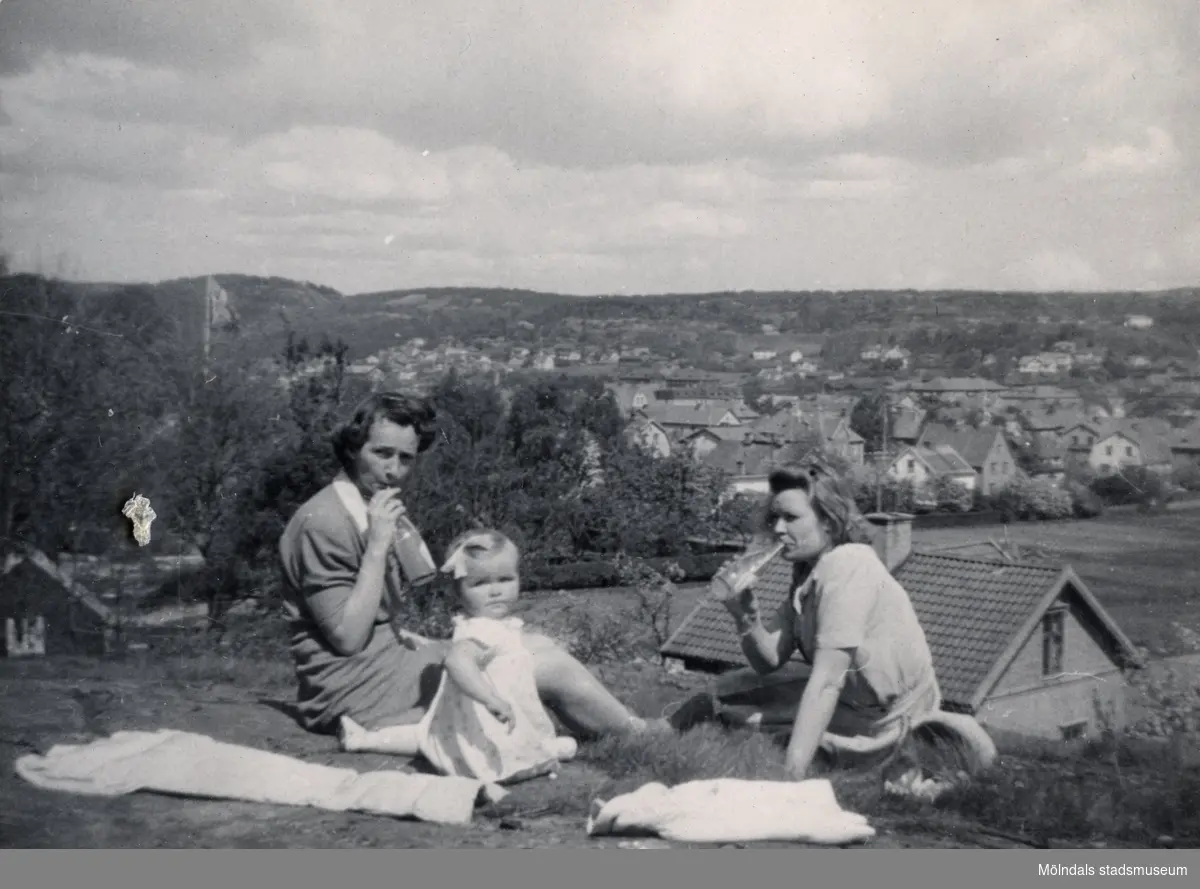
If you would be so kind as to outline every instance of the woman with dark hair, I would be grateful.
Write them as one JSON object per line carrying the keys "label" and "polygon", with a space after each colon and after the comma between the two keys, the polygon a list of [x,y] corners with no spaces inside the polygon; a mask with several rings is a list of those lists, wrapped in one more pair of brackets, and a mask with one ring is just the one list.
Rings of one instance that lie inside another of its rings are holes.
{"label": "woman with dark hair", "polygon": [[[407,512],[399,496],[400,486],[418,458],[434,444],[436,411],[424,398],[386,391],[366,398],[333,437],[333,447],[342,468],[335,478],[295,512],[279,543],[285,593],[285,611],[292,628],[291,649],[299,682],[298,705],[302,725],[315,732],[339,731],[344,717],[367,731],[419,724],[436,692],[449,642],[430,640],[392,625],[386,597],[402,597],[407,589],[393,552],[397,519]],[[546,637],[532,632],[526,642],[536,661],[535,682],[544,701],[574,734],[599,734],[669,727],[664,723],[644,720],[631,713],[580,663]]]}
{"label": "woman with dark hair", "polygon": [[[926,638],[907,594],[869,544],[872,534],[842,481],[816,461],[779,469],[769,476],[768,528],[783,545],[782,557],[793,564],[793,593],[765,622],[751,584],[724,601],[737,629],[750,668],[721,675],[711,702],[716,713],[733,722],[791,724],[786,766],[797,779],[807,776],[819,749],[831,753],[864,753],[890,750],[907,737],[914,721],[940,710],[941,696]],[[805,664],[788,663],[798,650]]]}

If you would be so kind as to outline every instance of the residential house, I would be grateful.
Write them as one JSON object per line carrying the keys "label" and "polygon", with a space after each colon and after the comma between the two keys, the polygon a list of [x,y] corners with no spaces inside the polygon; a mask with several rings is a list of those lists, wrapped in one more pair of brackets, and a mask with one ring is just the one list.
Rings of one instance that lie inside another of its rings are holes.
{"label": "residential house", "polygon": [[1043,352],[1035,354],[1023,356],[1018,360],[1018,373],[1029,375],[1053,375],[1070,371],[1074,364],[1074,356],[1066,352]]}
{"label": "residential house", "polygon": [[889,412],[889,420],[887,432],[890,447],[901,447],[915,445],[919,439],[927,413],[924,409],[913,406],[898,405]]}
{"label": "residential house", "polygon": [[1141,314],[1131,314],[1126,317],[1124,324],[1125,327],[1140,330],[1150,329],[1154,324],[1154,319],[1149,316]]}
{"label": "residential house", "polygon": [[1084,400],[1076,391],[1052,385],[1039,384],[1037,385],[1020,385],[1011,387],[998,402],[996,406],[1000,409],[1015,407],[1025,412],[1036,410],[1085,410]]}
{"label": "residential house", "polygon": [[723,426],[732,426],[739,427],[745,425],[728,406],[709,407],[706,403],[693,406],[682,406],[667,402],[659,402],[642,409],[642,412],[658,422],[667,432],[675,443],[700,428]]}
{"label": "residential house", "polygon": [[1031,477],[1045,480],[1057,485],[1061,484],[1065,479],[1067,463],[1067,450],[1054,433],[1041,433],[1031,436],[1030,443],[1034,457],[1032,465],[1028,467],[1027,472]]}
{"label": "residential house", "polygon": [[774,360],[777,355],[777,351],[770,349],[755,349],[752,353],[753,360],[758,361],[767,361]]}
{"label": "residential house", "polygon": [[639,413],[634,416],[625,427],[624,434],[627,441],[638,444],[645,448],[651,453],[660,457],[670,456],[672,449],[671,437],[665,428],[648,416]]}
{"label": "residential house", "polygon": [[865,456],[865,439],[850,427],[848,418],[841,416],[821,418],[821,436],[824,447],[830,452],[839,456],[855,465],[863,465]]}
{"label": "residential house", "polygon": [[691,396],[670,394],[663,402],[677,407],[700,408],[716,411],[726,409],[732,412],[735,418],[742,423],[750,423],[759,418],[760,414],[752,408],[742,398],[725,398],[695,395]]}
{"label": "residential house", "polygon": [[1152,363],[1151,359],[1143,355],[1137,354],[1129,356],[1126,360],[1127,366],[1132,369],[1143,369],[1151,367]]}
{"label": "residential house", "polygon": [[1156,418],[1122,418],[1102,425],[1098,430],[1092,445],[1087,454],[1087,463],[1096,473],[1109,474],[1127,466],[1141,466],[1157,472],[1169,472],[1173,464],[1171,443],[1176,434],[1167,422]]}
{"label": "residential house", "polygon": [[[1119,730],[1127,721],[1125,671],[1143,665],[1137,650],[1070,565],[1020,564],[993,558],[972,558],[913,550],[910,515],[870,515],[877,529],[874,545],[880,556],[909,595],[928,640],[946,711],[971,714],[987,729],[1054,741],[1095,737],[1110,726]],[[718,672],[747,666],[733,620],[721,603],[705,599],[683,620],[660,651],[691,669]],[[761,573],[755,590],[764,614],[781,607],[793,591],[792,565],[779,557]]]}
{"label": "residential house", "polygon": [[851,463],[860,465],[864,462],[865,440],[850,427],[848,418],[840,413],[806,412],[802,409],[791,408],[778,411],[774,414],[761,417],[749,424],[756,433],[774,436],[784,443],[793,444],[798,443],[815,444],[830,453],[836,454]]}
{"label": "residential house", "polygon": [[1030,435],[1050,435],[1059,440],[1065,432],[1079,425],[1088,423],[1089,419],[1082,410],[1073,409],[1044,408],[1036,406],[1022,412],[1021,426],[1024,432]]}
{"label": "residential house", "polygon": [[968,400],[981,403],[985,406],[996,404],[1000,397],[1008,392],[1008,388],[991,380],[975,377],[937,377],[931,380],[909,384],[909,390],[915,393],[936,398],[945,403],[963,403]]}
{"label": "residential house", "polygon": [[749,435],[752,440],[756,436],[744,426],[716,426],[697,429],[681,436],[678,440],[679,445],[687,450],[697,462],[701,461],[722,442],[746,442]]}
{"label": "residential house", "polygon": [[76,581],[66,575],[42,552],[28,548],[25,552],[10,553],[0,570],[0,623],[4,624],[3,654],[8,657],[67,654],[102,655],[110,651],[114,642],[115,619],[109,608]]}
{"label": "residential house", "polygon": [[971,465],[949,445],[920,445],[905,447],[887,463],[886,474],[897,481],[909,482],[919,491],[928,492],[939,479],[945,479],[958,484],[967,490],[974,491],[978,484],[978,475]]}
{"label": "residential house", "polygon": [[953,429],[940,424],[930,423],[924,430],[917,444],[936,445],[950,445],[979,475],[978,486],[981,494],[988,496],[1011,484],[1019,475],[1019,469],[1002,428],[992,425],[976,428],[961,428]]}
{"label": "residential house", "polygon": [[1100,427],[1104,424],[1089,422],[1080,422],[1063,430],[1059,434],[1059,442],[1065,450],[1067,463],[1072,466],[1078,466],[1088,464],[1092,449],[1098,437]]}
{"label": "residential house", "polygon": [[700,461],[702,465],[720,469],[730,475],[730,484],[727,494],[750,493],[768,494],[769,490],[768,480],[770,472],[777,467],[794,461],[804,456],[808,449],[802,445],[789,445],[765,436],[756,436],[747,441],[725,441],[708,451]]}
{"label": "residential house", "polygon": [[640,411],[658,402],[655,386],[643,383],[611,382],[604,386],[613,395],[622,416],[627,417],[636,411]]}
{"label": "residential house", "polygon": [[1181,429],[1176,430],[1170,440],[1173,466],[1180,469],[1190,467],[1200,468],[1200,419]]}

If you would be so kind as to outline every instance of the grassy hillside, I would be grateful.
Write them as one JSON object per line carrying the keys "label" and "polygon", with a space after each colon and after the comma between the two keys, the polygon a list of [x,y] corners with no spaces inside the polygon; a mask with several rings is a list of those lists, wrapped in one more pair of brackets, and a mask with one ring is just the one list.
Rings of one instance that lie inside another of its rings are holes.
{"label": "grassy hillside", "polygon": [[[1078,336],[1087,343],[1155,356],[1194,356],[1200,343],[1200,287],[1159,293],[1106,293],[1090,294],[890,291],[816,292],[741,292],[585,297],[498,288],[427,288],[344,295],[329,287],[274,277],[220,274],[214,277],[228,291],[241,322],[241,347],[257,357],[275,352],[289,328],[303,335],[340,337],[350,343],[354,355],[368,354],[417,336],[436,342],[453,339],[466,343],[494,336],[525,346],[552,346],[560,341],[579,346],[644,346],[685,359],[747,350],[761,338],[827,343],[826,359],[835,362],[850,360],[867,341],[895,342],[943,355],[959,355],[964,369],[977,353],[1001,350],[1012,352],[1045,348],[1062,335]],[[94,305],[120,299],[132,291],[151,292],[162,311],[177,321],[185,341],[199,341],[205,279],[196,277],[143,285],[70,284],[80,299]],[[1147,313],[1157,321],[1150,331],[1133,331],[1123,328],[1126,315]]]}

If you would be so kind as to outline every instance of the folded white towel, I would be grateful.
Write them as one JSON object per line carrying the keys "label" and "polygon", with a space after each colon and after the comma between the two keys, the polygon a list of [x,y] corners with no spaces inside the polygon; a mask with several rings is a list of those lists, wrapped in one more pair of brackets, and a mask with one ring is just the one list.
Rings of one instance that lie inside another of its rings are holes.
{"label": "folded white towel", "polygon": [[865,817],[840,808],[828,779],[814,779],[798,782],[785,782],[715,779],[689,782],[671,788],[655,782],[609,801],[595,800],[587,824],[587,834],[652,833],[669,840],[705,843],[771,841],[794,841],[838,845],[864,841],[876,835]]}
{"label": "folded white towel", "polygon": [[126,731],[82,745],[56,745],[45,756],[27,755],[16,760],[15,769],[22,778],[40,788],[92,795],[119,796],[141,790],[210,799],[224,799],[310,807],[336,811],[352,811],[450,824],[468,824],[480,799],[499,800],[507,793],[502,788],[472,779],[385,771],[358,773],[353,770],[303,762],[292,757],[218,741],[202,735],[170,730],[151,732]]}

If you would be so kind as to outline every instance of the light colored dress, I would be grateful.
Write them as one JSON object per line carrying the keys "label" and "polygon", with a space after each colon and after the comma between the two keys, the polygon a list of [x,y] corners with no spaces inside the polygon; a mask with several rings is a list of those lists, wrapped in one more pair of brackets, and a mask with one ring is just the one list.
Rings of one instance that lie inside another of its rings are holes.
{"label": "light colored dress", "polygon": [[718,699],[732,711],[749,710],[755,723],[789,725],[794,721],[807,679],[809,668],[819,648],[851,649],[854,653],[833,717],[820,746],[828,750],[860,752],[891,746],[902,740],[914,723],[940,711],[942,699],[927,641],[909,597],[869,545],[848,543],[824,554],[784,607],[791,609],[794,643],[805,664],[790,663],[773,674],[760,675],[751,670],[730,671],[718,681]]}
{"label": "light colored dress", "polygon": [[514,711],[513,725],[502,724],[485,706],[464,693],[447,673],[443,673],[442,680],[425,721],[421,753],[440,773],[497,782],[546,773],[575,752],[575,742],[570,738],[556,736],[555,728],[539,697],[535,679],[533,656],[524,643],[522,635],[523,620],[513,617],[502,619],[456,616],[452,641],[475,640],[487,650],[480,672]]}

